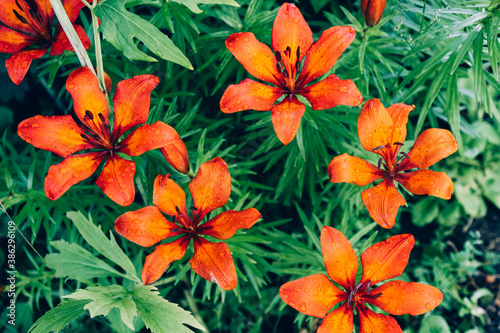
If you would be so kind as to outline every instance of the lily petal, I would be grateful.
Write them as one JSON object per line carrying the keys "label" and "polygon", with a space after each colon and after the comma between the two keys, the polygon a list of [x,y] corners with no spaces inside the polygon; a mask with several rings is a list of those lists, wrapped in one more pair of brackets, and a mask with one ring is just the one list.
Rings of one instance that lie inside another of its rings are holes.
{"label": "lily petal", "polygon": [[323,320],[321,324],[318,329],[317,333],[329,333],[333,332],[338,333],[353,333],[353,312],[352,308],[347,308],[346,302],[343,305],[329,313]]}
{"label": "lily petal", "polygon": [[13,54],[5,63],[7,70],[9,76],[14,83],[18,85],[22,82],[29,68],[32,61],[41,57],[45,54],[48,48],[47,47],[44,47],[31,50],[23,51]]}
{"label": "lily petal", "polygon": [[62,157],[67,157],[76,152],[82,150],[96,147],[81,136],[83,132],[70,115],[62,116],[37,116],[29,118],[21,122],[18,126],[18,135],[27,142],[38,148],[50,151],[57,154]]}
{"label": "lily petal", "polygon": [[406,173],[399,173],[395,179],[400,183],[409,191],[414,194],[421,195],[425,194],[448,200],[450,199],[454,191],[454,186],[452,181],[449,176],[447,176],[445,172],[437,172],[426,169],[424,170],[418,170]]}
{"label": "lily petal", "polygon": [[[28,18],[32,18],[26,14],[23,14],[25,9],[24,3],[20,2],[18,6],[15,0],[2,0],[2,3],[0,7],[0,21],[8,27],[16,30],[22,32],[32,35],[36,35],[36,34],[31,27],[28,22]],[[26,22],[21,21],[14,12],[15,10],[19,15],[23,17]]]}
{"label": "lily petal", "polygon": [[169,164],[178,171],[185,174],[189,173],[190,167],[189,158],[187,149],[185,143],[179,138],[161,148],[161,152]]}
{"label": "lily petal", "polygon": [[228,86],[220,101],[220,106],[223,113],[232,113],[251,109],[259,111],[270,111],[276,101],[282,94],[281,89],[260,83],[257,82],[250,79],[245,79],[238,84]]}
{"label": "lily petal", "polygon": [[[68,16],[71,22],[75,21],[79,14],[81,9],[85,6],[83,2],[80,0],[63,0],[63,5]],[[91,4],[94,2],[91,0],[87,2]]]}
{"label": "lily petal", "polygon": [[397,315],[408,314],[415,316],[425,313],[435,308],[442,302],[443,294],[436,288],[425,284],[419,283],[399,281],[390,281],[371,291],[374,294],[382,293],[380,296],[372,300],[368,300],[369,303],[374,305],[391,314]]}
{"label": "lily petal", "polygon": [[407,129],[408,116],[410,112],[414,110],[415,106],[410,106],[402,103],[398,103],[392,105],[386,109],[390,116],[393,122],[392,131],[392,137],[390,141],[391,145],[395,142],[404,143],[405,139],[406,139]]}
{"label": "lily petal", "polygon": [[408,154],[409,159],[406,159],[401,163],[400,170],[404,170],[414,168],[424,169],[432,165],[454,153],[458,150],[458,144],[450,131],[443,129],[431,128],[433,129],[427,129],[418,136],[412,148]]}
{"label": "lily petal", "polygon": [[[54,38],[54,42],[52,43],[50,55],[53,56],[62,54],[64,51],[68,51],[75,52],[73,47],[66,34],[61,28],[58,34]],[[90,47],[91,43],[89,38],[83,28],[79,25],[73,25],[86,51]]]}
{"label": "lily petal", "polygon": [[146,257],[145,263],[141,274],[142,280],[145,285],[153,283],[161,277],[165,271],[167,271],[173,261],[179,260],[183,258],[186,252],[190,239],[186,237],[182,237],[172,242],[158,245],[152,253]]}
{"label": "lily petal", "polygon": [[151,92],[159,83],[158,77],[151,75],[140,75],[130,79],[120,81],[117,85],[115,94],[113,98],[115,117],[113,129],[113,135],[118,138],[131,128],[137,125],[146,123],[149,114],[150,102],[150,96]]}
{"label": "lily petal", "polygon": [[129,161],[114,155],[113,158],[108,158],[106,164],[96,182],[96,183],[111,200],[120,205],[127,206],[131,204],[135,197],[135,188],[133,179],[136,169],[135,163],[133,161]]}
{"label": "lily petal", "polygon": [[387,315],[378,314],[367,308],[364,309],[360,308],[359,310],[360,322],[360,326],[359,333],[401,333],[403,332],[396,320],[392,317]]}
{"label": "lily petal", "polygon": [[[273,24],[272,33],[272,47],[275,52],[280,52],[284,64],[286,69],[289,73],[293,73],[297,61],[300,62],[313,43],[313,38],[311,30],[298,8],[294,4],[284,3],[280,8]],[[290,52],[288,56],[283,53],[289,48]],[[299,57],[297,57],[297,53],[299,53]]]}
{"label": "lily petal", "polygon": [[[102,135],[104,124],[108,123],[109,115],[107,99],[102,91],[100,90],[97,78],[88,67],[80,67],[72,72],[69,76],[66,82],[66,88],[73,98],[73,104],[74,110],[78,118],[85,124],[91,128],[94,133]],[[92,115],[92,119],[87,120],[86,116],[88,110]],[[104,123],[101,119],[104,119]]]}
{"label": "lily petal", "polygon": [[119,151],[130,156],[137,156],[154,149],[161,148],[179,139],[178,133],[170,126],[160,121],[158,121],[151,125],[142,125],[129,134],[124,140],[119,143],[120,146],[124,146]]}
{"label": "lily petal", "polygon": [[213,243],[201,238],[197,238],[194,242],[195,253],[193,257],[190,261],[191,266],[194,271],[202,277],[210,282],[214,282],[220,286],[223,290],[231,290],[235,288],[237,283],[237,277],[234,262],[230,251],[226,243]]}
{"label": "lily petal", "polygon": [[413,236],[408,234],[399,235],[393,236],[384,241],[376,243],[367,249],[361,256],[361,261],[363,268],[363,274],[360,282],[363,283],[370,281],[372,286],[383,280],[390,279],[401,275],[406,267],[412,249],[415,243],[415,240]]}
{"label": "lily petal", "polygon": [[186,197],[182,188],[171,179],[169,174],[165,175],[166,176],[159,175],[155,178],[153,193],[153,204],[159,208],[164,213],[170,216],[176,216],[176,220],[185,227],[188,227],[189,220],[186,205]]}
{"label": "lily petal", "polygon": [[392,137],[393,120],[381,102],[377,99],[371,99],[365,103],[360,113],[358,120],[358,126],[357,124],[359,138],[363,147],[368,151],[372,152],[374,147],[375,148],[389,144]]}
{"label": "lily petal", "polygon": [[287,97],[282,101],[272,108],[272,112],[271,117],[274,129],[279,140],[285,145],[291,142],[294,138],[300,125],[301,119],[305,110],[305,105],[298,100],[294,95],[291,99]]}
{"label": "lily petal", "polygon": [[3,53],[10,53],[12,54],[18,52],[28,45],[32,44],[36,40],[32,36],[16,31],[5,26],[0,25],[0,51]]}
{"label": "lily petal", "polygon": [[254,208],[249,208],[242,211],[235,211],[231,210],[223,212],[202,225],[198,228],[200,234],[211,236],[220,239],[228,239],[232,237],[238,229],[248,229],[254,225],[262,216],[258,210]]}
{"label": "lily petal", "polygon": [[216,157],[200,166],[198,173],[194,179],[190,182],[189,187],[193,200],[193,202],[200,220],[208,213],[215,209],[223,206],[228,202],[231,191],[231,177],[228,171],[228,167],[225,161],[218,157]]}
{"label": "lily petal", "polygon": [[[353,41],[356,35],[356,31],[354,28],[346,26],[335,26],[324,31],[319,39],[312,45],[307,53],[298,83],[302,87],[326,73],[333,67],[338,59]],[[359,100],[358,106],[361,102]]]}
{"label": "lily petal", "polygon": [[97,156],[101,153],[97,152],[93,153],[75,155],[68,157],[58,164],[51,166],[45,179],[45,193],[50,200],[55,200],[62,196],[70,187],[90,177],[96,170],[103,159]]}
{"label": "lily petal", "polygon": [[335,282],[343,286],[345,290],[354,289],[357,271],[358,269],[358,260],[356,254],[347,238],[340,232],[331,227],[323,226],[320,239],[322,252],[328,276]]}
{"label": "lily petal", "polygon": [[373,165],[358,157],[354,157],[344,153],[345,154],[333,158],[328,167],[328,173],[330,177],[330,181],[333,183],[339,183],[343,182],[348,183],[353,183],[359,186],[363,186],[371,183],[383,177],[383,173]]}
{"label": "lily petal", "polygon": [[386,179],[374,187],[366,190],[361,193],[362,199],[370,215],[378,224],[384,228],[389,229],[393,227],[395,223],[395,220],[399,206],[403,206],[405,204],[405,200],[397,190],[391,180]]}
{"label": "lily petal", "polygon": [[244,33],[240,32],[231,35],[227,38],[225,44],[228,49],[250,74],[259,79],[268,82],[277,86],[284,86],[282,75],[278,70],[276,65],[277,61],[274,54],[268,46],[258,41],[253,33],[248,32]]}
{"label": "lily petal", "polygon": [[158,208],[154,206],[148,206],[135,211],[130,211],[123,214],[116,219],[115,224],[115,228],[116,232],[125,238],[137,244],[145,247],[149,247],[163,240],[174,236],[180,234],[180,232],[174,232],[175,229],[180,229],[177,225],[169,221],[163,216]]}
{"label": "lily petal", "polygon": [[334,305],[340,302],[345,301],[345,297],[343,297],[346,293],[337,288],[324,274],[316,274],[289,282],[282,285],[279,291],[279,295],[283,301],[295,309],[304,314],[320,318],[323,318]]}
{"label": "lily petal", "polygon": [[301,89],[300,94],[308,99],[311,105],[314,110],[320,110],[332,108],[338,105],[357,106],[361,104],[364,99],[358,89],[352,80],[342,80],[332,73],[331,75],[317,83]]}

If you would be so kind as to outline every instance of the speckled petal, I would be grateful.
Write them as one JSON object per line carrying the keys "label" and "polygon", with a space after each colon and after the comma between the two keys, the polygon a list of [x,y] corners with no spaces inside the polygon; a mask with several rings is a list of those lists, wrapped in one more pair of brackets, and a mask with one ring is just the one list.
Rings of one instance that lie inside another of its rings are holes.
{"label": "speckled petal", "polygon": [[392,105],[386,109],[390,116],[393,122],[392,131],[391,135],[392,135],[390,142],[392,144],[395,142],[404,143],[406,138],[407,130],[407,125],[409,113],[414,110],[415,106],[410,106],[402,103],[398,103]]}
{"label": "speckled petal", "polygon": [[185,227],[188,227],[189,220],[186,205],[186,198],[185,193],[182,188],[171,179],[170,178],[170,174],[164,175],[166,176],[159,175],[155,178],[153,193],[153,203],[164,213],[170,216],[176,216],[177,221]]}
{"label": "speckled petal", "polygon": [[167,161],[173,168],[182,173],[186,174],[189,172],[190,168],[189,158],[187,148],[183,141],[179,136],[179,139],[173,141],[160,149],[161,152]]}
{"label": "speckled petal", "polygon": [[275,132],[281,142],[286,145],[292,141],[296,135],[300,125],[301,119],[305,111],[305,105],[298,100],[294,95],[291,99],[287,97],[282,101],[273,107],[271,117]]}
{"label": "speckled petal", "polygon": [[320,110],[332,108],[338,105],[357,106],[361,104],[364,99],[358,89],[352,80],[342,80],[332,73],[330,76],[319,82],[310,86],[308,86],[300,90],[300,94],[308,99],[311,105],[314,110]]}
{"label": "speckled petal", "polygon": [[145,247],[149,247],[161,241],[162,240],[179,234],[179,232],[171,232],[175,229],[179,229],[179,226],[167,220],[161,213],[157,207],[153,206],[148,206],[135,211],[130,211],[123,214],[116,219],[115,224],[115,229],[117,233],[129,240],[137,244]]}
{"label": "speckled petal", "polygon": [[369,309],[359,309],[360,325],[359,333],[401,333],[403,332],[396,320],[392,317],[387,315],[379,314],[374,312]]}
{"label": "speckled petal", "polygon": [[340,333],[353,333],[353,312],[352,308],[347,308],[346,302],[343,305],[329,313],[323,320],[321,324],[318,329],[317,333],[333,333],[331,332]]}
{"label": "speckled petal", "polygon": [[106,164],[96,182],[96,183],[111,200],[120,205],[127,206],[131,204],[135,197],[135,188],[133,179],[136,169],[135,163],[133,161],[129,161],[114,155],[113,158],[108,158]]}
{"label": "speckled petal", "polygon": [[362,192],[361,195],[363,201],[370,215],[378,224],[384,228],[389,229],[394,226],[396,217],[399,207],[404,205],[406,202],[394,185],[391,179],[385,179],[379,184]]}
{"label": "speckled petal", "polygon": [[419,283],[399,281],[390,281],[377,288],[374,289],[370,292],[374,294],[382,293],[383,294],[373,300],[369,300],[369,303],[374,305],[391,314],[397,315],[408,314],[416,316],[427,312],[438,306],[443,301],[443,294],[436,288],[425,284]]}
{"label": "speckled petal", "polygon": [[323,257],[328,275],[333,281],[343,286],[345,290],[353,289],[355,285],[355,281],[358,268],[358,260],[356,254],[347,238],[340,232],[331,227],[323,226],[320,239]]}
{"label": "speckled petal", "polygon": [[31,50],[21,51],[14,54],[8,59],[7,59],[5,63],[7,70],[9,76],[14,83],[18,85],[22,82],[29,68],[32,61],[41,57],[45,54],[48,48],[44,47],[42,48],[33,49]]}
{"label": "speckled petal", "polygon": [[142,280],[145,285],[150,284],[159,279],[170,266],[172,262],[183,258],[186,252],[190,239],[187,237],[182,237],[172,242],[158,245],[152,253],[146,257],[146,258],[142,272]]}
{"label": "speckled petal", "polygon": [[124,146],[119,151],[131,156],[138,156],[150,150],[161,148],[179,139],[178,133],[170,126],[160,121],[158,121],[151,125],[142,125],[129,134],[124,140],[119,143],[120,146]]}
{"label": "speckled petal", "polygon": [[316,274],[289,282],[281,286],[279,293],[282,300],[293,308],[304,314],[320,318],[323,318],[334,305],[338,303],[346,300],[346,293],[337,288],[324,274]]}
{"label": "speckled petal", "polygon": [[371,99],[364,104],[358,119],[358,132],[359,138],[363,147],[370,152],[377,147],[383,146],[389,143],[392,137],[393,120],[381,102],[377,99]]}
{"label": "speckled petal", "polygon": [[365,251],[361,256],[361,261],[363,268],[363,274],[360,282],[363,283],[370,281],[372,286],[381,281],[399,276],[402,274],[407,265],[410,253],[415,243],[415,240],[413,236],[408,234],[399,235],[393,236],[384,241],[376,243],[367,249]]}
{"label": "speckled petal", "polygon": [[282,94],[281,89],[260,83],[257,82],[250,79],[245,79],[238,84],[229,86],[224,93],[220,101],[220,106],[223,113],[232,113],[250,109],[260,111],[270,111],[276,101]]}
{"label": "speckled petal", "polygon": [[249,208],[242,211],[234,211],[232,210],[223,212],[202,225],[198,229],[200,234],[206,235],[225,240],[231,238],[238,229],[248,229],[254,225],[262,216],[258,210],[254,208]]}
{"label": "speckled petal", "polygon": [[452,180],[443,172],[437,172],[425,169],[406,173],[400,173],[396,176],[396,180],[400,183],[410,192],[414,194],[421,195],[425,194],[448,200],[454,192],[454,186]]}
{"label": "speckled petal", "polygon": [[351,156],[347,154],[343,154],[332,159],[328,168],[328,174],[332,183],[339,183],[343,182],[348,183],[353,183],[359,186],[364,186],[383,177],[383,171],[381,171],[371,164],[360,158]]}

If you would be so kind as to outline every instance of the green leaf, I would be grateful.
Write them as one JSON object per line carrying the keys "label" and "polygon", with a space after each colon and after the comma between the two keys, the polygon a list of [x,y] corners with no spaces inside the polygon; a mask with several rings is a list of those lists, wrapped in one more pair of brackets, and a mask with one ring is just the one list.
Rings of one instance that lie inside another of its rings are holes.
{"label": "green leaf", "polygon": [[412,216],[412,222],[417,226],[421,227],[426,225],[434,221],[438,217],[439,213],[439,208],[437,199],[433,197],[428,197],[423,199],[422,199],[413,207],[411,212]]}
{"label": "green leaf", "polygon": [[89,301],[79,300],[72,300],[60,303],[58,306],[52,309],[47,312],[35,322],[28,332],[31,333],[35,333],[58,332],[68,325],[72,321],[78,317],[81,314],[85,312],[84,305]]}
{"label": "green leaf", "polygon": [[449,333],[451,332],[449,327],[445,319],[441,316],[434,315],[430,315],[423,318],[419,331],[419,333]]}
{"label": "green leaf", "polygon": [[91,247],[95,248],[98,252],[124,269],[127,274],[126,277],[137,282],[141,281],[137,278],[137,273],[133,264],[116,242],[112,233],[110,231],[110,240],[106,237],[99,227],[95,226],[90,220],[86,219],[82,213],[78,212],[68,212],[67,216],[75,225],[83,237]]}
{"label": "green leaf", "polygon": [[85,289],[79,289],[70,295],[64,296],[62,297],[78,300],[92,300],[85,305],[84,309],[89,311],[91,318],[102,315],[107,316],[111,310],[115,307],[119,309],[122,321],[131,329],[134,330],[133,321],[134,318],[137,314],[136,304],[130,298],[130,293],[124,287],[117,285],[113,285],[109,286],[99,286],[89,287]]}
{"label": "green leaf", "polygon": [[[238,3],[233,0],[170,0],[170,1],[179,3],[180,4],[185,6],[193,12],[197,14],[201,13],[202,11],[198,6],[198,4],[202,4],[213,5],[215,4],[228,5],[236,7],[241,7]],[[166,1],[169,2],[169,0]]]}
{"label": "green leaf", "polygon": [[126,10],[125,5],[129,0],[106,0],[100,2],[94,10],[95,15],[101,19],[100,31],[103,33],[104,39],[111,43],[114,47],[123,52],[126,57],[131,60],[139,60],[153,62],[158,60],[140,51],[134,41],[135,38],[143,42],[145,46],[155,54],[165,60],[176,63],[189,69],[193,69],[192,65],[185,55],[173,43],[168,36],[164,35],[159,29],[144,19]]}
{"label": "green leaf", "polygon": [[449,122],[453,135],[454,135],[459,147],[459,152],[461,156],[464,156],[464,150],[463,141],[460,130],[460,110],[458,90],[458,86],[457,73],[454,73],[449,79],[447,90],[446,101],[446,111]]}
{"label": "green leaf", "polygon": [[182,309],[176,304],[169,302],[160,296],[158,291],[154,286],[148,285],[137,285],[132,292],[132,296],[137,306],[137,309],[145,324],[153,333],[169,333],[173,332],[180,333],[188,333],[193,331],[183,325],[186,324],[198,329],[205,331],[204,327],[198,323],[198,322],[189,312]]}
{"label": "green leaf", "polygon": [[60,251],[59,253],[48,254],[44,259],[47,266],[55,270],[55,277],[65,277],[77,280],[82,281],[98,277],[119,276],[123,276],[123,275],[101,260],[94,257],[94,255],[76,244],[69,244],[65,241],[62,240],[50,242],[51,245]]}

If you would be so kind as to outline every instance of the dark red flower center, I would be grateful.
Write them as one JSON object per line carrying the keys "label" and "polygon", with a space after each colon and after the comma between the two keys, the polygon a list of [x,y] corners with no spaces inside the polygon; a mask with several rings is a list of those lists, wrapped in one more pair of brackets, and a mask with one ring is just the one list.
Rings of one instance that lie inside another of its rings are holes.
{"label": "dark red flower center", "polygon": [[[275,51],[275,57],[277,62],[276,65],[277,70],[282,74],[282,79],[278,81],[285,83],[279,87],[285,90],[281,93],[295,94],[300,93],[301,84],[296,85],[298,74],[299,76],[300,67],[301,63],[300,59],[300,55],[301,51],[299,45],[296,50],[292,50],[290,46],[287,46],[282,55],[280,51]],[[294,58],[295,62],[292,62]]]}
{"label": "dark red flower center", "polygon": [[370,294],[371,281],[368,281],[364,283],[358,283],[354,288],[350,288],[347,292],[347,306],[348,308],[352,307],[362,305],[367,301],[375,299],[382,295],[382,293]]}
{"label": "dark red flower center", "polygon": [[382,156],[378,162],[378,169],[383,171],[386,178],[394,179],[399,171],[399,169],[402,159],[410,157],[404,152],[399,152],[400,148],[405,144],[398,142],[394,142],[393,146],[389,143],[372,149],[373,153],[380,150]]}
{"label": "dark red flower center", "polygon": [[[199,222],[200,224],[201,219],[197,211],[199,210],[195,207],[190,208],[191,212],[191,216],[184,216],[178,207],[176,206],[177,215],[173,217],[174,222],[180,224],[181,226],[180,228],[172,230],[172,232],[180,232],[185,234],[191,238],[196,238],[199,233],[204,229],[199,227]],[[183,225],[187,224],[187,226]]]}
{"label": "dark red flower center", "polygon": [[48,18],[43,16],[43,13],[41,13],[37,4],[35,0],[18,0],[21,1],[28,6],[28,15],[18,1],[16,0],[16,4],[19,10],[13,9],[13,12],[16,17],[21,23],[29,25],[32,30],[38,35],[39,40],[34,43],[41,43],[43,44],[52,42],[51,25]]}
{"label": "dark red flower center", "polygon": [[98,121],[92,112],[86,109],[85,115],[82,122],[81,128],[83,132],[80,136],[92,144],[103,150],[102,154],[109,154],[112,159],[114,154],[124,146],[117,144],[119,138],[115,136],[111,136],[111,132],[108,120],[100,113],[96,116],[100,119]]}

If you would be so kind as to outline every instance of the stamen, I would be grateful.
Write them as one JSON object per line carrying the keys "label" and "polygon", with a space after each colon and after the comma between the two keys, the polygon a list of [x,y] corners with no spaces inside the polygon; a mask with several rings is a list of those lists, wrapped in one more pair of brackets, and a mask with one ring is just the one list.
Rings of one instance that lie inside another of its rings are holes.
{"label": "stamen", "polygon": [[86,117],[87,117],[91,120],[93,120],[94,117],[92,113],[88,110],[86,110],[85,113]]}
{"label": "stamen", "polygon": [[409,159],[411,158],[404,152],[399,153],[401,154],[405,157]]}
{"label": "stamen", "polygon": [[356,294],[362,286],[364,284],[358,283],[360,284],[356,285],[355,289],[354,289],[353,293]]}
{"label": "stamen", "polygon": [[374,151],[385,148],[386,146],[387,145],[383,145],[376,147],[371,150]]}
{"label": "stamen", "polygon": [[105,123],[105,119],[103,115],[101,114],[103,113],[99,113],[98,115],[101,122],[104,123]]}
{"label": "stamen", "polygon": [[300,59],[300,46],[298,46],[296,52],[297,59]]}
{"label": "stamen", "polygon": [[382,159],[381,157],[378,161],[378,169],[380,170],[381,169]]}
{"label": "stamen", "polygon": [[38,6],[36,2],[34,1],[36,0],[25,0],[25,1],[32,10],[38,12]]}
{"label": "stamen", "polygon": [[182,214],[180,212],[180,208],[179,210],[178,206],[175,206],[175,210],[176,210],[178,214]]}
{"label": "stamen", "polygon": [[299,71],[300,67],[300,62],[298,59],[295,64],[295,68],[297,72]]}
{"label": "stamen", "polygon": [[285,68],[285,70],[283,70],[283,76],[286,78],[290,77],[289,76],[288,72]]}
{"label": "stamen", "polygon": [[349,295],[347,303],[347,307],[350,308],[352,304],[353,299],[353,295],[352,291]]}
{"label": "stamen", "polygon": [[15,0],[15,2],[17,6],[20,10],[24,12],[23,8],[21,7],[17,0]]}
{"label": "stamen", "polygon": [[285,51],[287,56],[290,58],[291,54],[291,49],[288,45]]}
{"label": "stamen", "polygon": [[281,72],[281,67],[279,63],[276,63],[276,65],[278,72],[282,73]]}
{"label": "stamen", "polygon": [[279,62],[282,60],[281,55],[279,51],[276,51],[275,54],[276,61]]}
{"label": "stamen", "polygon": [[19,21],[20,21],[25,24],[26,24],[29,22],[14,9],[13,12]]}
{"label": "stamen", "polygon": [[399,142],[395,142],[392,144],[402,146],[405,144]]}
{"label": "stamen", "polygon": [[375,299],[381,296],[382,294],[383,293],[380,293],[370,296],[371,299]]}
{"label": "stamen", "polygon": [[370,292],[371,280],[369,280],[366,285],[366,294],[369,295],[370,295]]}

